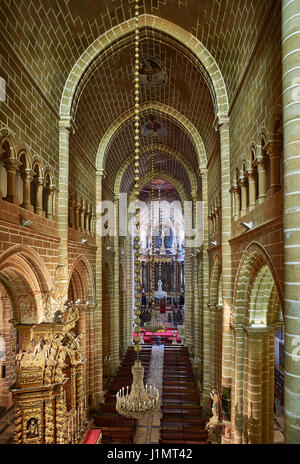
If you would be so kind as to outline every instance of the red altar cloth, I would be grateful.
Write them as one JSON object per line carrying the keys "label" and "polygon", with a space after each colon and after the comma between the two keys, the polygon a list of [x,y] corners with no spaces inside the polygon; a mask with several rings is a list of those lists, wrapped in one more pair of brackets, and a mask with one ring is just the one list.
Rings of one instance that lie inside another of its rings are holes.
{"label": "red altar cloth", "polygon": [[[158,336],[167,338],[169,342],[172,342],[173,338],[173,334],[171,329],[167,330],[163,332],[156,332],[154,335],[152,332],[146,331],[142,329],[143,339],[145,343],[147,343],[151,342],[151,337],[155,337],[156,338]],[[176,332],[176,339],[179,344],[181,341]],[[134,339],[136,335],[136,333],[134,333],[133,338]]]}
{"label": "red altar cloth", "polygon": [[88,431],[84,439],[83,444],[97,444],[97,443],[99,440],[100,435],[102,434],[102,430],[98,429],[92,429]]}

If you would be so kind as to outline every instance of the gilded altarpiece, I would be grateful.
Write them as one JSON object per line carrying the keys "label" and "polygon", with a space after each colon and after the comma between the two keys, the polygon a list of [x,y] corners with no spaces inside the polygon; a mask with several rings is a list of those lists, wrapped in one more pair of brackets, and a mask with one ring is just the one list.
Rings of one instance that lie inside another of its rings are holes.
{"label": "gilded altarpiece", "polygon": [[35,325],[15,324],[19,334],[19,345],[21,349],[16,357],[17,365],[17,382],[16,387],[13,391],[15,407],[15,428],[14,439],[16,444],[56,444],[79,443],[86,428],[87,422],[86,406],[85,402],[86,394],[83,379],[83,368],[85,361],[82,356],[81,343],[82,334],[75,336],[74,329],[80,314],[76,308],[69,307],[64,313],[59,322]]}

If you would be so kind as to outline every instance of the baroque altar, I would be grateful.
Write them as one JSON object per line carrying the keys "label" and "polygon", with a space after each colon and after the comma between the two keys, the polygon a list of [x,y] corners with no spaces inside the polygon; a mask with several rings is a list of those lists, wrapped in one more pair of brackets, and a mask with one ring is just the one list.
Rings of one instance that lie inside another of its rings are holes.
{"label": "baroque altar", "polygon": [[20,351],[16,356],[17,372],[16,388],[12,389],[15,405],[15,427],[14,440],[16,444],[56,444],[79,443],[82,435],[86,428],[87,420],[85,398],[85,386],[83,380],[83,366],[86,361],[82,357],[81,342],[82,334],[76,335],[74,331],[76,322],[79,317],[78,309],[74,307],[69,307],[57,322],[46,322],[37,325],[27,324],[14,324],[18,328]]}

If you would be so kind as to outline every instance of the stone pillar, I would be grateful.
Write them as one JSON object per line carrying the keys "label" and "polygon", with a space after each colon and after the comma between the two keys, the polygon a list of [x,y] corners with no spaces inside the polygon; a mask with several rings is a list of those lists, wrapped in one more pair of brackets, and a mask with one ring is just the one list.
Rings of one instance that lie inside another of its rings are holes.
{"label": "stone pillar", "polygon": [[274,194],[281,189],[281,146],[279,142],[270,142],[266,148],[270,161],[270,194]]}
{"label": "stone pillar", "polygon": [[238,185],[237,184],[234,186],[235,194],[235,215],[234,219],[236,220],[238,219],[240,215],[241,203],[240,189]]}
{"label": "stone pillar", "polygon": [[217,358],[217,315],[218,317],[217,310],[217,306],[214,304],[208,304],[208,308],[210,312],[211,328],[210,340],[211,346],[211,368],[210,366],[211,374],[211,387],[213,388],[217,387],[217,363],[218,365]]}
{"label": "stone pillar", "polygon": [[299,208],[300,200],[300,172],[299,167],[300,145],[300,83],[299,79],[300,53],[299,41],[300,37],[300,0],[282,0],[282,57],[283,109],[284,171],[284,227],[285,281],[285,398],[285,443],[300,443],[300,357],[299,353],[300,329],[299,277],[300,273],[300,212]]}
{"label": "stone pillar", "polygon": [[243,175],[240,179],[241,193],[241,197],[242,215],[243,215],[247,213],[247,181],[245,177]]}
{"label": "stone pillar", "polygon": [[[202,405],[205,413],[209,405],[210,392],[211,386],[211,346],[212,342],[211,335],[211,316],[208,305],[209,299],[209,271],[208,250],[209,246],[208,231],[208,226],[207,221],[204,220],[207,216],[208,212],[208,176],[207,169],[201,169],[202,187],[203,215],[202,219],[203,219],[203,234],[202,257],[202,303],[201,301],[202,314],[200,320],[201,325],[203,326],[201,334],[201,327],[200,330],[200,346],[199,353],[201,358],[203,355],[203,369],[202,380],[203,384],[202,399]],[[219,210],[220,203],[217,199],[216,212]],[[220,226],[220,217],[216,224],[217,228]]]}
{"label": "stone pillar", "polygon": [[19,201],[16,197],[16,174],[17,170],[20,165],[20,163],[17,159],[13,158],[11,158],[5,162],[5,167],[7,171],[7,194],[5,198],[5,200],[11,203],[18,205]]}
{"label": "stone pillar", "polygon": [[232,217],[235,218],[236,212],[236,190],[234,186],[230,188],[231,197],[231,201],[232,213]]}
{"label": "stone pillar", "polygon": [[79,230],[80,229],[79,224],[79,214],[80,206],[78,202],[78,199],[75,199],[75,208],[74,206],[75,214],[75,230]]}
{"label": "stone pillar", "polygon": [[[96,387],[96,383],[95,379],[97,378],[95,374],[95,363],[96,347],[95,336],[94,317],[96,305],[89,305],[88,312],[88,331],[89,335],[88,340],[89,367],[88,378],[89,383],[88,387],[89,395],[89,401],[88,403],[92,408],[95,407],[96,402],[95,391]],[[101,369],[102,367],[102,353],[101,355]]]}
{"label": "stone pillar", "polygon": [[232,443],[239,444],[243,443],[243,418],[244,387],[243,383],[244,379],[243,377],[244,373],[244,344],[245,334],[243,325],[239,324],[233,324],[234,338],[234,378],[232,381],[232,407],[231,411],[232,433]]}
{"label": "stone pillar", "polygon": [[36,201],[35,213],[39,215],[39,216],[43,216],[43,192],[44,182],[43,178],[37,178],[35,181]]}
{"label": "stone pillar", "polygon": [[30,198],[30,187],[32,179],[34,174],[32,170],[30,169],[25,169],[22,176],[23,186],[23,202],[21,206],[25,209],[31,211],[33,211],[33,206],[31,205]]}
{"label": "stone pillar", "polygon": [[[185,343],[190,351],[192,348],[192,339],[191,335],[192,331],[192,322],[193,300],[192,296],[193,290],[192,263],[192,248],[187,246],[186,245],[185,252],[185,307]],[[193,223],[193,208],[184,211],[186,226],[188,224],[190,229],[192,229]],[[189,238],[190,242],[192,240],[190,236]]]}
{"label": "stone pillar", "polygon": [[261,203],[265,200],[267,191],[267,179],[266,164],[266,160],[261,151],[261,146],[260,148],[260,152],[257,157],[258,180],[259,187],[258,190],[259,194],[258,199],[259,203]]}
{"label": "stone pillar", "polygon": [[79,211],[80,217],[80,228],[81,232],[84,232],[85,230],[85,208],[84,201],[82,198]]}
{"label": "stone pillar", "polygon": [[300,153],[300,83],[299,79],[300,53],[299,41],[300,37],[300,0],[282,0],[282,52],[283,94],[284,170],[284,236],[285,290],[285,442],[291,444],[300,444],[300,357],[299,353],[300,327],[299,277],[300,273],[300,191],[299,187],[300,183],[299,159]]}
{"label": "stone pillar", "polygon": [[50,220],[54,219],[53,218],[53,202],[54,188],[50,186],[47,190],[47,210],[46,217]]}
{"label": "stone pillar", "polygon": [[221,189],[222,211],[222,288],[223,310],[223,328],[222,351],[222,381],[223,393],[227,395],[227,400],[230,401],[229,394],[229,390],[231,386],[231,369],[232,345],[230,323],[230,317],[232,300],[231,289],[231,250],[229,242],[231,235],[231,213],[230,190],[230,166],[229,162],[230,158],[229,121],[229,118],[219,118],[218,125],[220,136],[221,164]]}
{"label": "stone pillar", "polygon": [[113,294],[112,298],[113,302],[111,310],[111,333],[110,335],[111,341],[112,369],[114,374],[116,372],[119,366],[119,361],[120,329],[119,319],[120,321],[120,306],[119,283],[120,276],[119,275],[120,264],[119,253],[119,195],[115,193],[114,198],[114,235],[113,239],[114,247],[114,253]]}
{"label": "stone pillar", "polygon": [[249,210],[251,211],[255,208],[256,200],[256,181],[255,170],[253,169],[249,169],[248,172],[249,192]]}
{"label": "stone pillar", "polygon": [[263,372],[263,341],[265,333],[258,332],[257,329],[248,328],[248,444],[262,444],[262,412],[263,390],[263,384],[262,380]]}
{"label": "stone pillar", "polygon": [[69,222],[68,223],[70,228],[73,228],[74,226],[74,214],[73,216],[74,204],[75,202],[73,197],[72,196],[69,200],[69,204],[68,217]]}
{"label": "stone pillar", "polygon": [[99,169],[96,173],[96,248],[97,246],[96,255],[96,301],[97,305],[94,312],[94,368],[95,402],[97,407],[103,399],[103,366],[102,362],[103,360],[102,337],[103,337],[102,330],[102,256],[103,252],[102,247],[102,204],[101,206],[102,198],[102,183],[104,175],[104,171]]}
{"label": "stone pillar", "polygon": [[8,297],[2,297],[1,299],[2,303],[3,317],[3,336],[5,343],[5,358],[4,363],[6,367],[6,378],[1,382],[4,387],[4,391],[2,393],[2,404],[8,408],[12,405],[12,395],[9,391],[8,388],[15,383],[16,379],[16,372],[15,359],[16,351],[13,347],[16,343],[16,330],[9,321],[12,317],[12,311],[11,302]]}
{"label": "stone pillar", "polygon": [[[59,205],[58,212],[58,234],[60,239],[58,253],[58,262],[60,266],[68,266],[68,208],[69,186],[69,137],[71,125],[71,118],[66,118],[65,120],[61,119],[59,125],[59,182],[58,205]],[[66,280],[66,295],[68,286]],[[64,269],[67,274],[67,267]],[[66,279],[69,279],[66,274]]]}
{"label": "stone pillar", "polygon": [[[202,325],[201,321],[202,317],[202,306],[199,300],[199,291],[198,260],[197,256],[193,256],[193,277],[194,299],[193,297],[194,327],[191,323],[191,328],[193,331],[193,341],[192,339],[194,357],[200,357],[200,343],[202,336],[201,332],[202,330]],[[199,228],[199,226],[197,223],[196,213],[197,203],[197,195],[195,194],[192,196],[193,204],[194,230]]]}

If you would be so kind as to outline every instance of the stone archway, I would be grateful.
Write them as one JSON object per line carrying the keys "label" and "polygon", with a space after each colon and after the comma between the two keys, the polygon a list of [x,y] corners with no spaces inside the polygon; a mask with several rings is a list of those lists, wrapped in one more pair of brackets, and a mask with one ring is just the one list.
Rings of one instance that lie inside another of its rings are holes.
{"label": "stone archway", "polygon": [[[48,272],[40,257],[29,247],[16,245],[11,247],[0,255],[0,325],[1,353],[0,409],[7,410],[14,405],[11,389],[17,380],[16,369],[16,356],[18,352],[27,349],[30,339],[24,332],[24,327],[31,327],[45,321],[51,320],[53,313],[50,298],[52,286]],[[2,419],[4,423],[11,413],[10,413]],[[6,425],[10,428],[9,417]]]}
{"label": "stone archway", "polygon": [[234,313],[232,317],[232,326],[234,333],[233,360],[233,375],[231,416],[233,431],[232,439],[234,443],[265,443],[269,444],[274,442],[274,354],[275,332],[281,326],[280,313],[282,298],[279,280],[269,257],[263,248],[257,243],[252,243],[247,249],[241,261],[236,278],[234,301]]}

